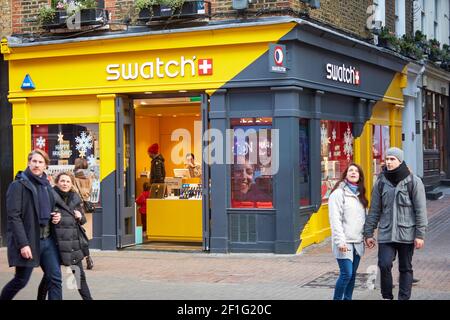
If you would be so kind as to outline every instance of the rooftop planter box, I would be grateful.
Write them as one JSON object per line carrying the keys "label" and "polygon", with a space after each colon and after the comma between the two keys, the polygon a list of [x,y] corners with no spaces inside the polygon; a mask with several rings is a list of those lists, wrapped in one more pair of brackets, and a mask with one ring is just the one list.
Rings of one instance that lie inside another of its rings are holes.
{"label": "rooftop planter box", "polygon": [[68,15],[66,11],[67,10],[53,10],[51,17],[50,14],[45,18],[42,18],[41,14],[40,12],[39,20],[41,27],[45,29],[51,29],[63,27],[66,23],[66,22]]}
{"label": "rooftop planter box", "polygon": [[160,20],[165,20],[171,18],[181,19],[186,18],[194,19],[199,18],[210,17],[211,9],[210,1],[198,0],[136,0],[136,6],[139,11],[139,21]]}

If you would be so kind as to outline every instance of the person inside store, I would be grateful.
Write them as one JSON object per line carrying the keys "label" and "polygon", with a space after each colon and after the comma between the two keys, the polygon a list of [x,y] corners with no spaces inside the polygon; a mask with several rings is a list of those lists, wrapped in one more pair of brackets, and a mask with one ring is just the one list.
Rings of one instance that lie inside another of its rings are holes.
{"label": "person inside store", "polygon": [[352,300],[358,266],[365,249],[364,245],[363,230],[368,204],[364,182],[364,175],[361,167],[355,163],[351,163],[344,171],[340,179],[335,185],[330,194],[328,202],[329,210],[329,218],[332,236],[332,250],[334,255],[337,260],[340,272],[336,283],[333,300]]}
{"label": "person inside store", "polygon": [[165,163],[164,157],[159,153],[159,144],[155,143],[148,147],[147,153],[152,160],[151,161],[150,184],[159,183],[164,183],[164,181],[166,176]]}
{"label": "person inside store", "polygon": [[143,227],[141,231],[146,232],[146,224],[147,226],[146,220],[147,222],[146,215],[147,209],[146,204],[148,197],[149,199],[150,193],[150,185],[148,182],[144,182],[143,185],[143,191],[138,197],[135,201],[136,203],[139,207],[139,212],[141,217],[142,227]]}
{"label": "person inside store", "polygon": [[[74,172],[75,176],[74,185],[75,190],[83,201],[90,201],[91,194],[92,190],[93,177],[91,173],[89,172],[88,167],[88,163],[86,159],[82,158],[77,158],[74,162]],[[92,258],[89,254],[86,258],[87,268],[89,270],[93,269],[94,263]],[[85,209],[85,213],[93,213],[93,211],[90,212]]]}
{"label": "person inside store", "polygon": [[[83,210],[82,201],[80,197],[73,187],[74,186],[75,178],[71,172],[61,172],[56,176],[53,196],[55,200],[55,210],[61,214],[61,218],[60,222],[54,226],[56,240],[62,264],[66,266],[70,266],[77,281],[78,290],[83,300],[93,300],[86,280],[86,276],[83,268],[82,261],[85,256],[89,256],[89,251],[88,244],[83,244],[80,240],[80,228],[78,225],[86,224],[86,219]],[[48,286],[49,282],[44,275],[39,286],[37,300],[45,300],[48,292]]]}
{"label": "person inside store", "polygon": [[193,178],[201,178],[202,173],[202,169],[200,164],[195,161],[195,157],[193,153],[190,153],[186,154],[185,168],[188,169],[189,169],[190,177]]}
{"label": "person inside store", "polygon": [[0,296],[0,300],[12,300],[20,290],[26,286],[35,267],[41,267],[48,280],[48,300],[62,300],[62,279],[59,254],[54,233],[54,225],[59,223],[61,219],[61,214],[55,211],[55,202],[52,189],[46,175],[45,171],[50,161],[46,152],[37,148],[28,154],[28,165],[26,170],[18,172],[14,181],[10,184],[6,193],[7,235],[7,252],[9,267],[15,267],[14,278],[3,287]]}

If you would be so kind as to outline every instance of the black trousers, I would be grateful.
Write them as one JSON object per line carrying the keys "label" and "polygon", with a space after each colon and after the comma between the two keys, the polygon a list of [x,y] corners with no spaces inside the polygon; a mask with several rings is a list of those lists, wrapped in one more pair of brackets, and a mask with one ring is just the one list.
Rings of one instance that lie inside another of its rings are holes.
{"label": "black trousers", "polygon": [[[93,300],[88,286],[84,269],[83,270],[82,260],[76,264],[71,266],[72,272],[75,276],[77,284],[78,291],[80,295],[83,300]],[[47,295],[48,289],[48,282],[44,275],[41,281],[38,288],[37,300],[45,300]]]}
{"label": "black trousers", "polygon": [[393,285],[392,272],[393,262],[397,253],[398,253],[400,278],[399,279],[399,289],[398,300],[410,300],[413,278],[412,259],[414,251],[414,244],[392,243],[380,243],[378,253],[378,265],[380,269],[381,291],[382,297],[385,299],[393,299],[392,289]]}

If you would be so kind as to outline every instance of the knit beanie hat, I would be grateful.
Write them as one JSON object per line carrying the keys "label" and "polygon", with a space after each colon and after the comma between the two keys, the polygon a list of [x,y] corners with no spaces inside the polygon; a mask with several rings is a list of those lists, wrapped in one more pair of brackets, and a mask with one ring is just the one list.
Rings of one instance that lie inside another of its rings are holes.
{"label": "knit beanie hat", "polygon": [[159,149],[159,145],[156,143],[155,143],[150,146],[148,148],[147,152],[150,153],[154,154],[158,154]]}
{"label": "knit beanie hat", "polygon": [[391,147],[393,148],[389,148],[386,153],[386,156],[391,156],[395,157],[401,162],[403,162],[404,158],[404,152],[400,149],[396,147]]}

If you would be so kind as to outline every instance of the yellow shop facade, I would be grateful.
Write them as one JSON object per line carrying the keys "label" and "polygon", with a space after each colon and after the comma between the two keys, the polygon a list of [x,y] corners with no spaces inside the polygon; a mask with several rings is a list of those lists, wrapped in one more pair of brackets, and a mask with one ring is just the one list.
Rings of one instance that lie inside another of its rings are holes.
{"label": "yellow shop facade", "polygon": [[[106,250],[157,243],[190,244],[209,252],[258,252],[295,253],[330,236],[327,201],[330,190],[350,161],[355,161],[364,167],[369,192],[378,172],[387,146],[401,146],[401,111],[403,107],[402,87],[406,86],[405,61],[376,47],[302,20],[282,17],[248,23],[214,25],[195,28],[135,33],[107,34],[92,37],[24,43],[3,39],[2,52],[9,65],[9,101],[12,105],[14,172],[25,169],[27,153],[34,148],[46,149],[51,159],[49,174],[73,169],[74,159],[86,158],[94,181],[91,199],[98,207],[88,218],[92,247]],[[165,160],[166,178],[164,183],[148,185],[145,221],[139,215],[135,200],[142,192],[150,170],[150,160],[146,148],[157,142]],[[184,162],[187,153],[192,153],[202,169],[200,177],[187,174]],[[141,234],[143,224],[147,232]]]}

